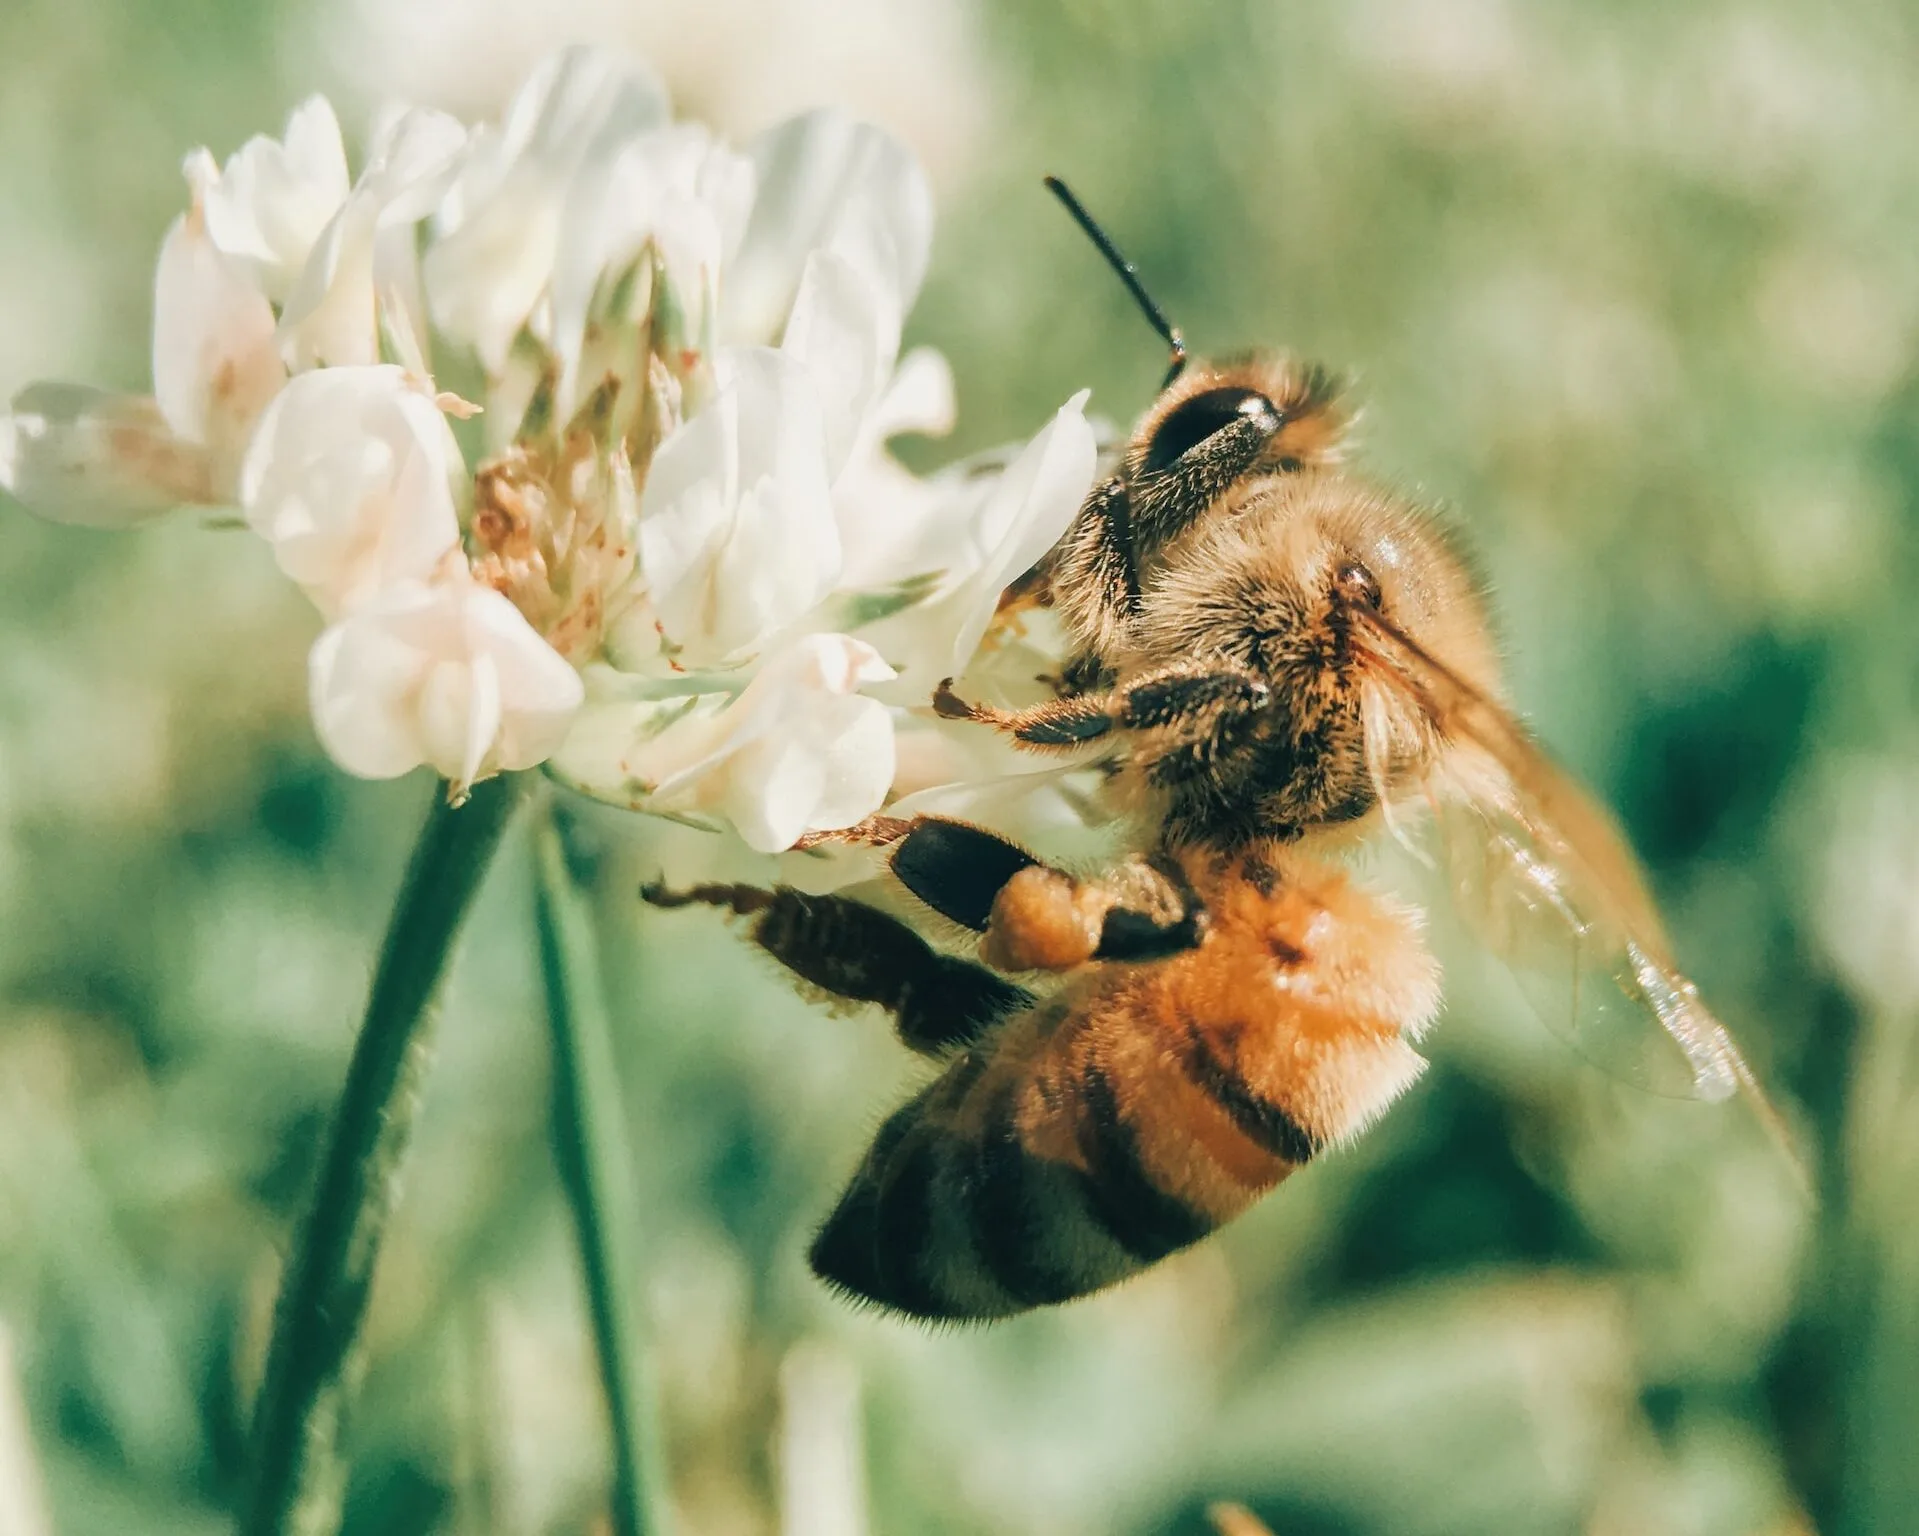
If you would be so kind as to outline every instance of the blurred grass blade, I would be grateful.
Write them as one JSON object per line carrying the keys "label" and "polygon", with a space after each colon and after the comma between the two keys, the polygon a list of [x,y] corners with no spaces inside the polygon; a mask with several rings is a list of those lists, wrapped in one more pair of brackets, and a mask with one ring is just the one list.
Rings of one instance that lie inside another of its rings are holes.
{"label": "blurred grass blade", "polygon": [[430,1056],[430,1012],[460,927],[523,790],[522,776],[504,775],[480,783],[460,808],[448,806],[443,785],[436,791],[388,926],[363,1021],[331,1128],[316,1193],[286,1269],[253,1424],[253,1480],[240,1528],[250,1536],[319,1536],[337,1529],[345,1477],[337,1449],[342,1416],[359,1364],[356,1347],[386,1220],[398,1201],[400,1170]]}
{"label": "blurred grass blade", "polygon": [[552,1127],[556,1160],[576,1229],[614,1449],[613,1530],[620,1536],[657,1535],[666,1529],[654,1406],[637,1305],[640,1292],[636,1186],[589,902],[572,875],[560,823],[552,814],[542,818],[536,836],[537,887],[536,916],[553,1056]]}

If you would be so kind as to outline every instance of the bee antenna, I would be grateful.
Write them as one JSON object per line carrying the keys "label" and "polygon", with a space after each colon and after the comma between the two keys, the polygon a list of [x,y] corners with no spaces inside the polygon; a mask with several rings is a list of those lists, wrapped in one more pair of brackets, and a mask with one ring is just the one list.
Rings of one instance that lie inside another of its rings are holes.
{"label": "bee antenna", "polygon": [[1185,342],[1180,329],[1172,324],[1144,287],[1135,268],[1062,180],[1051,175],[1044,177],[1044,184],[1062,204],[1114,270],[1154,330],[1170,349],[1170,366],[1160,388],[1170,386],[1182,373],[1188,360]]}

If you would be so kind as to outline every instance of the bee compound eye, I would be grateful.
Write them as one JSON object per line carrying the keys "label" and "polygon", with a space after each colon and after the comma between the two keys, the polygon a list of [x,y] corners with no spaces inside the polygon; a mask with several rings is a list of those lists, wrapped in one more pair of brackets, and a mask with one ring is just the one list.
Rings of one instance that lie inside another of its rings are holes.
{"label": "bee compound eye", "polygon": [[1350,559],[1341,563],[1335,573],[1334,583],[1337,596],[1346,603],[1376,612],[1381,608],[1382,594],[1379,582],[1369,567],[1359,560]]}
{"label": "bee compound eye", "polygon": [[1269,435],[1279,430],[1282,414],[1269,398],[1255,390],[1235,387],[1207,390],[1180,403],[1159,423],[1147,445],[1143,468],[1149,474],[1167,469],[1182,456],[1223,429],[1242,419],[1258,422]]}

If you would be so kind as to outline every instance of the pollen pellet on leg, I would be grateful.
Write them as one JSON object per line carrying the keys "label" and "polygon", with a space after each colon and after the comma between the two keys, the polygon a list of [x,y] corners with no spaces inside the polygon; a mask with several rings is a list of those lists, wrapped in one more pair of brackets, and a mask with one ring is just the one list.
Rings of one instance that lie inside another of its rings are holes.
{"label": "pollen pellet on leg", "polygon": [[1110,895],[1045,866],[1034,866],[1015,873],[999,892],[980,951],[982,960],[999,970],[1065,970],[1089,960],[1098,947],[1105,916],[1114,903]]}

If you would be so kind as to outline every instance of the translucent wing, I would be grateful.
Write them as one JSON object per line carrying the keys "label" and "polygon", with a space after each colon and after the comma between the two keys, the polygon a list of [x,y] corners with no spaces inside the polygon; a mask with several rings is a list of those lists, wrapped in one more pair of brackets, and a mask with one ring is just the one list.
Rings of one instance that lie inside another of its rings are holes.
{"label": "translucent wing", "polygon": [[1581,1055],[1615,1076],[1663,1094],[1721,1100],[1736,1092],[1740,1080],[1737,1056],[1723,1027],[1703,1007],[1690,983],[1669,965],[1654,960],[1639,941],[1603,923],[1520,818],[1473,801],[1451,800],[1434,808],[1443,860],[1454,886],[1457,910],[1489,948],[1506,960],[1541,1020],[1564,1035]]}
{"label": "translucent wing", "polygon": [[1457,748],[1455,781],[1439,789],[1442,841],[1469,919],[1476,920],[1494,946],[1545,982],[1549,995],[1534,998],[1547,1022],[1570,1027],[1581,1052],[1644,1083],[1721,1101],[1742,1089],[1787,1151],[1792,1145],[1725,1027],[1703,1004],[1695,986],[1680,972],[1636,862],[1609,818],[1548,759],[1504,708],[1453,673],[1382,616],[1355,606],[1353,637],[1380,678],[1415,700],[1440,738]]}

